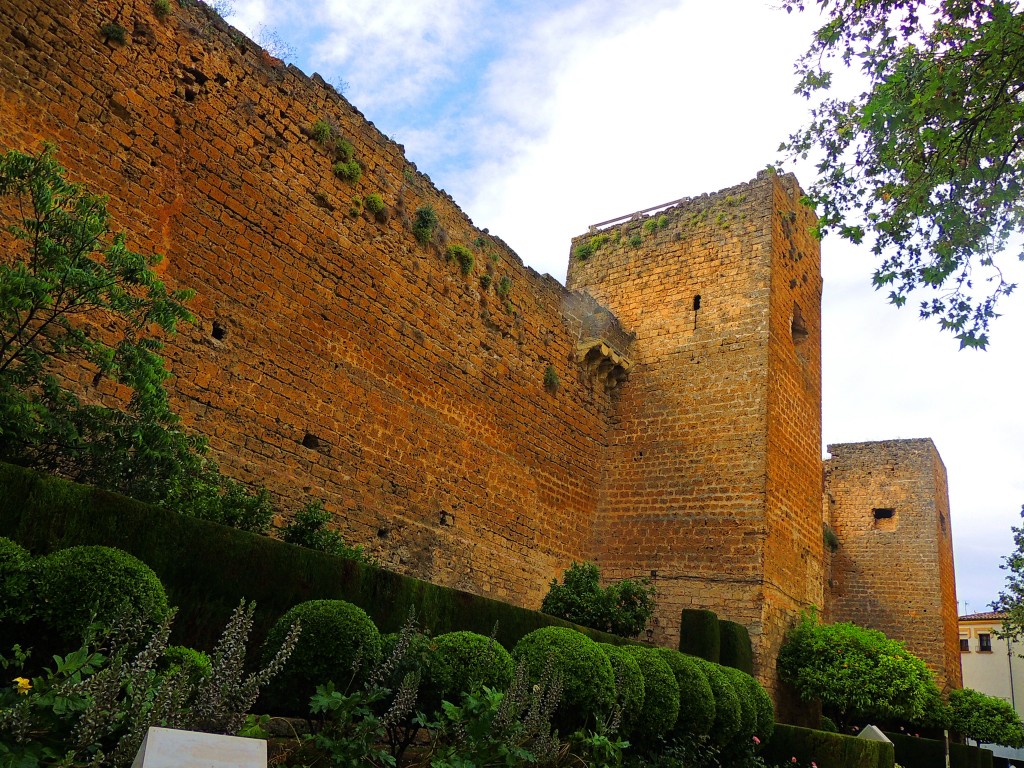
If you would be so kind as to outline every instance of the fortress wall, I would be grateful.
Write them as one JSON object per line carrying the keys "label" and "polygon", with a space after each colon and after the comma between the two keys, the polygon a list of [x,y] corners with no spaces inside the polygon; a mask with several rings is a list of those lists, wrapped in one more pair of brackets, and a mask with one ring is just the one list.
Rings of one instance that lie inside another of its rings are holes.
{"label": "fortress wall", "polygon": [[[178,7],[160,21],[147,0],[82,4],[68,0],[0,0],[0,148],[38,151],[41,139],[55,141],[71,177],[110,197],[110,210],[135,250],[164,252],[163,272],[171,284],[199,292],[191,307],[199,321],[168,344],[174,403],[188,425],[209,436],[214,455],[229,475],[266,486],[292,510],[312,498],[323,498],[350,543],[361,544],[398,571],[529,606],[537,606],[549,580],[585,552],[610,408],[609,395],[572,361],[581,326],[599,308],[528,268],[499,240],[481,231],[352,106],[325,84],[271,58],[200,5]],[[334,177],[328,152],[306,134],[317,119],[331,119],[354,145],[364,173],[355,185]],[[410,233],[409,220],[423,204],[433,205],[446,233],[425,248]],[[380,192],[389,208],[386,221],[352,209],[352,197]],[[469,277],[444,258],[444,243],[468,246],[477,262]],[[128,30],[124,46],[104,39],[99,27],[114,20]],[[546,391],[542,380],[550,364],[562,380],[557,392]],[[507,302],[493,288],[503,275],[513,282]],[[478,278],[492,272],[494,284],[485,291]]]}
{"label": "fortress wall", "polygon": [[[748,627],[754,641],[757,673],[772,690],[775,686],[774,660],[784,632],[803,608],[821,600],[822,557],[820,439],[821,380],[820,357],[820,260],[818,244],[807,235],[814,214],[798,203],[801,194],[794,178],[761,174],[756,180],[573,240],[575,247],[595,245],[592,256],[570,261],[569,288],[585,289],[637,334],[637,363],[622,394],[610,445],[594,536],[594,552],[608,577],[651,575],[659,592],[654,640],[671,645],[678,643],[680,610],[690,607],[708,608]],[[803,307],[799,342],[793,336],[794,301]]]}
{"label": "fortress wall", "polygon": [[567,281],[571,289],[585,289],[637,334],[635,366],[623,390],[608,452],[594,539],[595,556],[608,578],[650,575],[658,591],[658,611],[652,639],[661,644],[677,644],[681,608],[704,607],[759,632],[764,562],[768,344],[773,180],[759,179],[606,230],[597,241],[589,234],[574,239],[574,247],[608,239],[586,261],[573,257]]}
{"label": "fortress wall", "polygon": [[[772,273],[770,315],[766,508],[766,535],[764,551],[765,598],[762,641],[758,646],[758,668],[774,677],[775,662],[785,634],[803,609],[824,604],[823,584],[825,575],[822,515],[821,435],[822,383],[821,360],[821,303],[822,289],[820,243],[810,233],[815,222],[813,211],[798,202],[804,194],[790,175],[774,186],[772,233]],[[780,714],[789,717],[804,708],[783,698],[776,691]]]}
{"label": "fortress wall", "polygon": [[840,542],[832,566],[829,619],[847,621],[875,629],[904,642],[911,651],[925,660],[935,673],[942,688],[961,687],[952,545],[945,469],[931,439],[913,439],[828,446],[831,457],[826,463],[826,491],[830,497],[833,527]]}

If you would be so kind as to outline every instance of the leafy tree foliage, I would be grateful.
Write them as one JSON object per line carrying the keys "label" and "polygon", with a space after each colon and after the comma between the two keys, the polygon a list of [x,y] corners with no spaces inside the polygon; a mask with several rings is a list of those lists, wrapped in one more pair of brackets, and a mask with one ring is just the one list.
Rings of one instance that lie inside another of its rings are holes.
{"label": "leafy tree foliage", "polygon": [[[993,603],[992,607],[1007,614],[1003,621],[1001,631],[1003,635],[1013,638],[1018,638],[1024,635],[1024,526],[1011,528],[1014,539],[1014,551],[1003,559],[1002,568],[1008,571],[1005,590],[1000,593],[998,600]],[[1024,519],[1024,505],[1022,505],[1020,518]]]}
{"label": "leafy tree foliage", "polygon": [[599,585],[600,575],[598,566],[593,563],[574,563],[563,573],[563,583],[559,584],[557,579],[553,579],[541,606],[542,612],[562,618],[580,625],[626,637],[634,637],[643,630],[654,612],[654,590],[647,579],[632,580],[626,579],[603,588]]}
{"label": "leafy tree foliage", "polygon": [[[141,255],[127,248],[124,234],[113,234],[105,199],[66,179],[50,145],[37,156],[12,151],[0,156],[0,214],[13,219],[0,236],[0,460],[42,469],[194,515],[262,533],[269,526],[272,510],[265,492],[255,494],[221,476],[215,464],[205,457],[205,439],[185,431],[169,403],[161,337],[173,334],[179,324],[193,319],[185,305],[193,292],[168,289],[154,270],[161,257]],[[74,386],[67,377],[83,374],[91,385]]]}
{"label": "leafy tree foliage", "polygon": [[998,744],[1014,748],[1024,747],[1024,726],[1011,704],[1005,700],[970,689],[952,690],[949,695],[950,727],[961,734],[978,742]]}
{"label": "leafy tree foliage", "polygon": [[933,677],[923,661],[908,651],[900,642],[887,638],[883,633],[847,623],[821,624],[813,614],[805,614],[798,625],[788,633],[779,654],[778,667],[782,681],[794,686],[803,701],[821,700],[824,712],[838,723],[843,730],[852,719],[921,722],[938,693]]}
{"label": "leafy tree foliage", "polygon": [[322,500],[314,500],[299,510],[292,521],[282,529],[282,538],[286,542],[373,565],[373,559],[359,546],[350,546],[346,544],[341,533],[326,526],[333,516],[324,508]]}
{"label": "leafy tree foliage", "polygon": [[[997,302],[1015,288],[1001,273],[995,260],[1024,221],[1024,34],[1024,13],[1018,3],[1001,0],[815,0],[827,17],[796,67],[800,78],[797,92],[808,98],[822,95],[809,123],[781,146],[792,156],[819,158],[819,176],[808,193],[819,214],[819,233],[832,231],[857,244],[870,233],[873,253],[882,260],[873,277],[876,288],[889,290],[890,302],[900,306],[916,288],[932,289],[920,306],[921,317],[935,318],[943,328],[954,332],[963,346],[984,347]],[[857,62],[868,87],[858,95],[847,99],[829,93],[834,81],[829,68],[837,60],[848,66]],[[804,10],[805,0],[783,0],[786,11]]]}

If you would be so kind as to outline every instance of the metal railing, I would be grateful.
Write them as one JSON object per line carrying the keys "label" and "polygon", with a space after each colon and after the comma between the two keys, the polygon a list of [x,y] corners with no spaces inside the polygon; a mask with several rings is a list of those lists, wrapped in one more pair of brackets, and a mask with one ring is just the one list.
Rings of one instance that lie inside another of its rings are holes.
{"label": "metal railing", "polygon": [[609,220],[590,225],[587,231],[592,234],[600,229],[625,221],[636,220],[642,216],[647,214],[672,207],[681,203],[689,202],[692,198],[688,197],[678,199],[628,214],[622,215]]}

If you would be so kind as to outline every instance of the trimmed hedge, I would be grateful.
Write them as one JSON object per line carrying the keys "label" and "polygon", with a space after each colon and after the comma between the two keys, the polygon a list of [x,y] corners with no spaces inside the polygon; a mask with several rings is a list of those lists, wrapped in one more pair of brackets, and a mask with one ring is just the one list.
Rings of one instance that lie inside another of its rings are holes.
{"label": "trimmed hedge", "polygon": [[674,728],[679,716],[680,700],[679,686],[672,669],[655,648],[635,645],[623,647],[623,650],[631,655],[637,661],[644,678],[644,702],[639,717],[634,721],[625,720],[624,726],[626,734],[635,735],[642,741],[648,741],[662,737]]}
{"label": "trimmed hedge", "polygon": [[32,605],[35,601],[30,598],[29,562],[31,555],[24,547],[7,538],[0,537],[0,622],[9,621],[24,621],[29,619],[33,612]]}
{"label": "trimmed hedge", "polygon": [[753,676],[753,651],[749,633],[745,626],[729,621],[719,620],[720,646],[719,664],[738,669]]}
{"label": "trimmed hedge", "polygon": [[625,647],[599,642],[599,647],[603,650],[611,663],[614,676],[616,702],[621,709],[621,715],[624,723],[634,723],[640,718],[646,695],[645,679],[638,661]]}
{"label": "trimmed hedge", "polygon": [[277,714],[304,716],[309,713],[309,701],[317,686],[333,682],[337,690],[348,690],[353,680],[362,680],[381,662],[382,642],[379,632],[366,612],[351,603],[339,600],[315,600],[298,604],[284,614],[269,632],[264,650],[264,658],[267,662],[278,650],[296,621],[300,622],[301,630],[296,647],[281,672],[270,683],[261,696],[262,702]]}
{"label": "trimmed hedge", "polygon": [[382,633],[400,630],[414,605],[420,625],[435,634],[464,629],[488,635],[497,624],[496,640],[506,648],[512,648],[521,637],[538,628],[548,626],[572,627],[597,640],[618,645],[628,642],[613,635],[582,628],[548,615],[404,576],[389,571],[143,504],[122,496],[0,462],[0,531],[37,554],[80,544],[100,544],[120,548],[146,562],[163,582],[170,603],[179,607],[172,634],[172,643],[212,650],[226,622],[243,596],[258,603],[249,647],[258,649],[274,622],[292,606],[314,599],[344,599],[366,610]]}
{"label": "trimmed hedge", "polygon": [[439,707],[442,699],[458,704],[462,694],[471,691],[477,686],[482,685],[504,691],[511,685],[513,674],[513,661],[507,650],[489,637],[474,632],[458,631],[439,636],[430,643],[431,649],[428,653],[423,688],[424,703],[431,707]]}
{"label": "trimmed hedge", "polygon": [[757,683],[749,676],[737,669],[719,666],[719,671],[726,677],[733,689],[739,701],[741,711],[740,726],[734,738],[736,742],[749,743],[756,734],[759,738],[758,727],[759,722],[757,704],[753,688]]}
{"label": "trimmed hedge", "polygon": [[[896,762],[904,768],[931,768],[945,765],[945,742],[940,740],[920,738],[886,731],[885,735],[893,742]],[[993,756],[991,750],[950,742],[950,768],[993,768]]]}
{"label": "trimmed hedge", "polygon": [[739,697],[728,678],[719,665],[693,657],[708,681],[714,698],[715,717],[709,734],[713,743],[723,747],[730,744],[742,728],[742,709]]}
{"label": "trimmed hedge", "polygon": [[712,689],[705,674],[699,665],[700,660],[671,649],[661,648],[656,650],[671,669],[679,686],[680,696],[680,704],[679,713],[674,730],[680,734],[696,736],[708,736],[715,721],[715,701]]}
{"label": "trimmed hedge", "polygon": [[[760,755],[768,765],[788,765],[794,757],[800,765],[808,765],[812,762],[828,768],[894,768],[894,752],[892,744],[808,729],[789,725],[777,724],[770,740],[763,744]],[[943,762],[937,762],[928,767],[942,766]]]}
{"label": "trimmed hedge", "polygon": [[583,634],[572,629],[560,627],[544,627],[524,636],[513,649],[513,659],[525,665],[529,679],[535,683],[541,679],[550,661],[553,671],[562,681],[562,696],[553,720],[562,732],[569,733],[590,723],[610,710],[615,701],[614,674],[607,656],[599,645]]}
{"label": "trimmed hedge", "polygon": [[168,601],[164,588],[156,574],[144,562],[128,553],[106,546],[78,546],[57,551],[33,561],[30,565],[35,584],[35,595],[38,602],[37,614],[64,643],[79,643],[84,630],[93,622],[108,626],[119,618],[137,619],[149,626],[157,626],[168,614]]}
{"label": "trimmed hedge", "polygon": [[682,609],[681,616],[680,636],[678,650],[683,653],[698,657],[716,663],[720,663],[721,641],[719,619],[713,611],[701,609]]}

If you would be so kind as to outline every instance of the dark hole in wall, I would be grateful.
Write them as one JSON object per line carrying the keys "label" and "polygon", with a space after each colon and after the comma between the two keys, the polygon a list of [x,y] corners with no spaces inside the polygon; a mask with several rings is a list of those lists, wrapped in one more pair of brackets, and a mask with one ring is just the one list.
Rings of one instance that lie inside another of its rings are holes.
{"label": "dark hole in wall", "polygon": [[798,345],[807,339],[809,333],[799,305],[794,301],[793,310],[793,314],[791,327],[791,331],[794,344]]}
{"label": "dark hole in wall", "polygon": [[223,341],[227,335],[227,330],[223,325],[216,320],[214,320],[212,324],[212,329],[211,334],[212,338],[219,341]]}
{"label": "dark hole in wall", "polygon": [[696,294],[693,299],[693,310],[698,311],[701,307],[701,294]]}
{"label": "dark hole in wall", "polygon": [[184,95],[184,99],[188,102],[194,102],[196,97],[196,93],[193,89],[189,88],[185,88]]}
{"label": "dark hole in wall", "polygon": [[320,445],[320,441],[318,437],[310,433],[306,433],[301,442],[304,447],[311,449],[317,449]]}
{"label": "dark hole in wall", "polygon": [[890,519],[894,517],[895,511],[893,508],[874,508],[872,511],[875,520]]}

